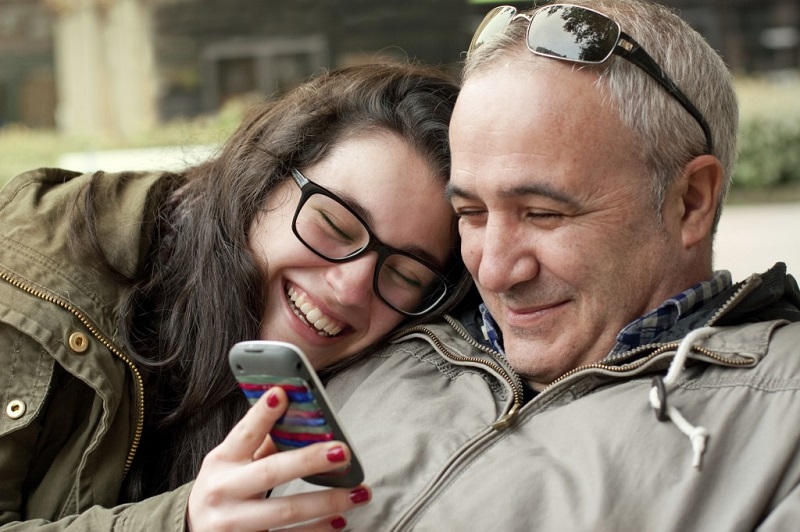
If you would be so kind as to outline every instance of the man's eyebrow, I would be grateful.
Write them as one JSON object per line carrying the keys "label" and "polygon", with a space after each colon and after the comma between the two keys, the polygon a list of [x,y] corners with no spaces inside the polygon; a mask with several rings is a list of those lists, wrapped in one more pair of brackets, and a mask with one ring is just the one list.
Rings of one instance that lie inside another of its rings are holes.
{"label": "man's eyebrow", "polygon": [[455,185],[449,181],[445,187],[444,195],[446,200],[451,201],[457,197],[467,199],[473,199],[476,197],[474,195],[470,194],[462,188]]}
{"label": "man's eyebrow", "polygon": [[[350,194],[344,191],[331,189],[332,192],[367,224],[371,231],[374,231],[375,222],[370,212],[357,200]],[[410,254],[422,259],[435,267],[441,271],[445,268],[445,264],[423,248],[417,245],[410,245],[397,248],[393,246],[388,246]],[[388,244],[381,242],[387,246]]]}
{"label": "man's eyebrow", "polygon": [[[541,196],[558,202],[568,206],[575,207],[579,206],[578,202],[572,197],[563,191],[545,183],[530,183],[501,189],[497,191],[497,195],[505,199],[510,199],[528,196]],[[445,190],[445,195],[447,199],[452,201],[454,198],[473,199],[480,199],[477,195],[449,182]]]}

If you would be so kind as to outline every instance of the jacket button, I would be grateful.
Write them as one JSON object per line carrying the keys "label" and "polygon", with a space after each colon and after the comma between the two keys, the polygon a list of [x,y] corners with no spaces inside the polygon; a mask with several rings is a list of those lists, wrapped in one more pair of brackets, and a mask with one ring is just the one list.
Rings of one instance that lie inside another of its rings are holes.
{"label": "jacket button", "polygon": [[70,349],[77,353],[84,353],[89,347],[89,338],[85,333],[81,332],[74,332],[69,336],[68,343]]}
{"label": "jacket button", "polygon": [[26,404],[21,400],[13,400],[8,403],[6,409],[6,413],[9,418],[13,419],[17,419],[23,416],[26,410]]}

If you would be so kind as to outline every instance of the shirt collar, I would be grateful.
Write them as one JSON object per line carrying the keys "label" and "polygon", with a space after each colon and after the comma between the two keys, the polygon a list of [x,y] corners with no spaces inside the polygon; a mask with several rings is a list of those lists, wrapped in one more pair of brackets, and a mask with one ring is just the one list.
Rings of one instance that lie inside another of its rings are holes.
{"label": "shirt collar", "polygon": [[689,315],[703,306],[708,301],[732,285],[732,278],[730,272],[723,270],[715,272],[711,279],[697,284],[685,291],[664,301],[660,306],[626,325],[617,335],[616,344],[610,354],[620,353],[651,342],[661,334],[673,326],[680,318]]}
{"label": "shirt collar", "polygon": [[484,338],[490,345],[494,349],[504,355],[503,341],[502,338],[502,332],[496,322],[491,315],[485,304],[481,303],[479,306],[480,313],[483,320],[483,325],[482,330]]}
{"label": "shirt collar", "polygon": [[[690,314],[703,306],[705,302],[711,299],[732,285],[731,273],[725,270],[716,271],[711,279],[700,283],[679,294],[664,301],[659,307],[626,325],[617,335],[616,344],[610,354],[620,353],[651,342],[662,333],[674,325],[680,318]],[[483,330],[484,338],[497,352],[504,353],[502,332],[484,304],[480,304],[479,309],[484,323]]]}

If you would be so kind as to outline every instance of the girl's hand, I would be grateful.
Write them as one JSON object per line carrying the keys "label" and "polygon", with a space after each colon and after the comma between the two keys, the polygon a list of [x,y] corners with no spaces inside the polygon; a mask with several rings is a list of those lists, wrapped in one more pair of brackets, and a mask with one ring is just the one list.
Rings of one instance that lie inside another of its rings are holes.
{"label": "girl's hand", "polygon": [[354,488],[337,488],[277,498],[264,498],[269,491],[280,484],[309,475],[329,471],[346,465],[350,459],[350,450],[340,442],[317,443],[297,450],[278,452],[269,437],[269,432],[286,409],[288,402],[285,392],[277,386],[264,394],[227,436],[225,440],[205,457],[189,497],[187,512],[187,526],[193,532],[208,530],[248,530],[259,531],[287,526],[308,521],[304,526],[291,530],[314,531],[342,529],[347,522],[339,513],[369,501],[371,494],[365,485]]}

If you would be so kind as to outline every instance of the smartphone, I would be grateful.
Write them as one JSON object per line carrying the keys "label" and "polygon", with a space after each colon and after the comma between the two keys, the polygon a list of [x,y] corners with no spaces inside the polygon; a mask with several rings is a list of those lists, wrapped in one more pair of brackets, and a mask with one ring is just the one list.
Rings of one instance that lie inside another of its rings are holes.
{"label": "smartphone", "polygon": [[363,471],[352,446],[336,418],[322,384],[303,352],[293,344],[275,341],[248,341],[235,344],[229,352],[229,364],[240,387],[251,404],[255,403],[261,395],[274,386],[279,386],[285,390],[289,400],[287,411],[277,422],[269,434],[279,451],[295,449],[319,442],[336,440],[347,444],[351,452],[351,460],[348,466],[328,472],[305,477],[306,482],[329,487],[353,487],[364,481]]}

